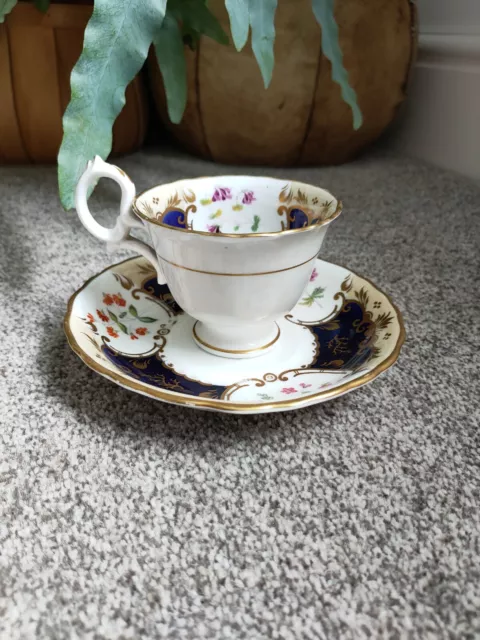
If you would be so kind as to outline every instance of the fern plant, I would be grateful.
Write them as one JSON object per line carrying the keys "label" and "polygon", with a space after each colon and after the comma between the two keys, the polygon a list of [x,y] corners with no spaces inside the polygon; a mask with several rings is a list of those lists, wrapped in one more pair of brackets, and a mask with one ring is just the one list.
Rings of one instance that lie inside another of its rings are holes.
{"label": "fern plant", "polygon": [[[73,208],[75,187],[88,161],[96,155],[106,159],[112,148],[112,127],[125,102],[125,90],[145,62],[150,46],[154,46],[166,93],[168,113],[172,123],[181,122],[187,99],[186,68],[184,54],[185,43],[194,48],[201,34],[224,44],[228,43],[228,37],[215,17],[209,10],[205,0],[94,0],[94,10],[85,31],[83,51],[71,74],[71,99],[63,118],[64,135],[58,158],[59,187],[62,204],[67,209]],[[275,20],[277,0],[225,0],[233,42],[238,51],[243,50],[251,33],[251,45],[266,88],[270,85],[274,66]],[[331,62],[333,79],[340,85],[342,96],[352,109],[354,129],[360,128],[362,120],[355,93],[348,81],[348,75],[343,65],[334,13],[334,0],[312,0],[312,11],[322,30],[322,51]],[[14,6],[17,0],[0,0],[0,23]],[[50,0],[33,0],[40,11],[47,11]]]}

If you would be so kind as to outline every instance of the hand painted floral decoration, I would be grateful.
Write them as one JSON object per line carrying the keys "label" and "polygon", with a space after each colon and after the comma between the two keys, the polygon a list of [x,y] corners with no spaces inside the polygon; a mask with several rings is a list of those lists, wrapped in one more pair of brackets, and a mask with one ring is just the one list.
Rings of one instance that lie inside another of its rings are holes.
{"label": "hand painted floral decoration", "polygon": [[216,188],[212,197],[212,202],[220,201],[224,201],[230,199],[232,199],[231,189],[226,187],[220,187]]}
{"label": "hand painted floral decoration", "polygon": [[248,191],[248,190],[243,192],[242,204],[248,205],[249,204],[256,200],[255,196],[253,191]]}

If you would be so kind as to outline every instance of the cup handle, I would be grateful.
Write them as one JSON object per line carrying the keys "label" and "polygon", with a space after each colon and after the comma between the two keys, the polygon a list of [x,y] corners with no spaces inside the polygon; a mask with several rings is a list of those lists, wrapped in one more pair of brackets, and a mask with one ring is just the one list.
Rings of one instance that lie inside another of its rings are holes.
{"label": "cup handle", "polygon": [[[165,284],[166,282],[158,260],[154,251],[148,244],[129,235],[131,228],[144,228],[142,221],[134,215],[131,209],[132,202],[135,196],[135,186],[127,175],[120,169],[114,165],[105,162],[97,155],[94,160],[89,162],[76,187],[75,204],[78,215],[82,223],[89,232],[97,238],[107,243],[107,248],[111,250],[126,248],[137,252],[149,261],[154,266],[159,284]],[[95,220],[90,211],[87,202],[92,187],[103,177],[108,177],[115,181],[121,188],[121,194],[120,211],[114,227],[108,228],[101,225]]]}

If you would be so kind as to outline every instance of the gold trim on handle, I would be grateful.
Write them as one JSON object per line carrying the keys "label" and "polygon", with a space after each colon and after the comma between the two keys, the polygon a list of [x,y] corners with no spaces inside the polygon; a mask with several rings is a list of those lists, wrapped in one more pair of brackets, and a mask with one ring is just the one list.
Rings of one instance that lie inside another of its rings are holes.
{"label": "gold trim on handle", "polygon": [[220,348],[215,346],[211,345],[203,340],[199,337],[196,331],[196,325],[199,323],[196,321],[193,327],[193,334],[195,341],[196,341],[205,347],[211,350],[216,351],[223,353],[236,354],[234,355],[246,354],[264,350],[270,347],[277,342],[280,336],[281,332],[280,328],[276,322],[277,327],[277,334],[275,338],[268,343],[260,347],[250,349],[238,350],[232,350]]}
{"label": "gold trim on handle", "polygon": [[[80,347],[70,327],[73,305],[77,296],[95,279],[104,273],[127,262],[138,259],[138,255],[105,268],[90,278],[70,297],[63,325],[67,340],[74,353],[91,369],[125,388],[137,391],[144,395],[170,403],[192,407],[217,409],[229,412],[261,411],[268,409],[283,409],[298,408],[312,404],[316,401],[334,398],[372,381],[396,362],[405,339],[405,330],[403,320],[400,312],[389,296],[380,289],[370,280],[362,276],[358,276],[370,284],[375,290],[384,295],[396,314],[400,329],[396,344],[391,354],[369,372],[337,387],[319,392],[302,398],[266,403],[234,403],[226,401],[200,398],[166,390],[161,390],[146,383],[141,383],[121,375],[98,363]],[[352,276],[356,274],[348,269]]]}
{"label": "gold trim on handle", "polygon": [[164,262],[174,267],[192,272],[210,275],[221,276],[246,277],[247,276],[261,276],[279,273],[291,270],[302,266],[317,258],[318,252],[316,252],[311,258],[301,263],[282,269],[263,272],[245,273],[226,273],[214,272],[192,268],[172,262],[157,254],[157,257]]}

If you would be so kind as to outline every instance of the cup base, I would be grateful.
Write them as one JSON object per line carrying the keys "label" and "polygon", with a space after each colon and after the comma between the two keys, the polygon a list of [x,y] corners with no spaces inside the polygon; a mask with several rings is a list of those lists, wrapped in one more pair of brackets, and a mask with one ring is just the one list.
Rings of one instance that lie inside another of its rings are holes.
{"label": "cup base", "polygon": [[280,336],[280,328],[274,321],[255,325],[250,332],[242,327],[242,333],[238,330],[220,328],[214,325],[210,325],[197,321],[193,328],[193,338],[198,347],[211,354],[226,358],[238,359],[259,357],[268,353],[274,348]]}

